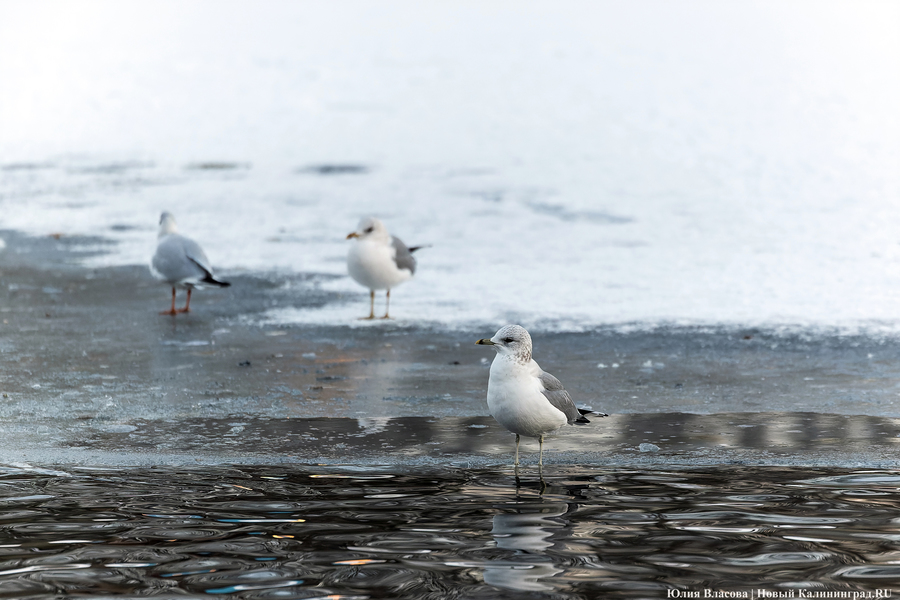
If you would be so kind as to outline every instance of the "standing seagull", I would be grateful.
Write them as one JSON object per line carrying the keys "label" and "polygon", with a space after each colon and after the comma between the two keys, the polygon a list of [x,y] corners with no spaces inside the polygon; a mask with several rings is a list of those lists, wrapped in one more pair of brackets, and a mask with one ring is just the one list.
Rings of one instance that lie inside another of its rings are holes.
{"label": "standing seagull", "polygon": [[[213,275],[209,261],[202,249],[194,240],[178,234],[174,215],[164,211],[161,215],[157,248],[150,265],[151,272],[156,278],[172,287],[172,302],[171,309],[160,314],[172,315],[189,312],[189,307],[192,289],[209,286],[228,287],[231,283],[217,280]],[[175,310],[176,287],[187,289],[187,299],[184,308]]]}
{"label": "standing seagull", "polygon": [[[491,364],[487,395],[488,406],[492,416],[505,428],[516,434],[516,451],[515,466],[519,465],[519,449],[520,435],[538,438],[540,445],[539,465],[542,465],[542,452],[544,435],[556,432],[564,425],[589,422],[583,415],[595,412],[577,408],[559,380],[551,374],[544,372],[532,358],[532,339],[527,330],[518,325],[503,326],[491,339],[480,339],[475,344],[493,346],[498,353]],[[603,413],[593,413],[602,416],[608,416]]]}
{"label": "standing seagull", "polygon": [[383,319],[389,319],[390,290],[394,287],[411,278],[415,272],[417,262],[411,254],[423,246],[407,247],[398,237],[390,235],[381,221],[373,217],[366,217],[359,222],[357,230],[347,235],[347,239],[355,238],[356,242],[350,248],[347,259],[348,271],[351,277],[357,282],[370,290],[370,315],[362,319],[375,319],[374,306],[375,290],[386,289],[386,310]]}

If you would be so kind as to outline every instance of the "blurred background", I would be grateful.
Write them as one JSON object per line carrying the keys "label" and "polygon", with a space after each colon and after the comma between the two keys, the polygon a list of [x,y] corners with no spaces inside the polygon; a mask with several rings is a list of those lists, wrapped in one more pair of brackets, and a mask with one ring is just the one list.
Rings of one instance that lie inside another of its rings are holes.
{"label": "blurred background", "polygon": [[[419,273],[393,296],[398,318],[450,328],[515,321],[539,330],[580,331],[607,324],[643,328],[661,324],[740,325],[889,334],[900,331],[900,36],[900,5],[890,1],[470,2],[228,2],[199,0],[190,2],[0,2],[0,229],[114,241],[85,262],[92,267],[147,263],[153,251],[159,212],[174,211],[182,231],[198,240],[221,273],[313,273],[327,290],[367,295],[345,275],[346,235],[363,215],[374,214],[409,245],[432,244],[419,254]],[[265,318],[277,323],[347,323],[362,307],[351,303],[312,309],[273,309]]]}

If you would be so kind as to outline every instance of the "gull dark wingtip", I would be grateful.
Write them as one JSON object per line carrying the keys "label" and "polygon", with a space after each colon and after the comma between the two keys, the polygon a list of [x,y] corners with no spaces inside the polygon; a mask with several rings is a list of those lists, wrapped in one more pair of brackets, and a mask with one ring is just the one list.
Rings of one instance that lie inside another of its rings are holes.
{"label": "gull dark wingtip", "polygon": [[587,415],[591,415],[597,417],[608,417],[609,415],[605,413],[599,411],[595,411],[590,409],[585,409],[579,408],[577,409],[582,416]]}

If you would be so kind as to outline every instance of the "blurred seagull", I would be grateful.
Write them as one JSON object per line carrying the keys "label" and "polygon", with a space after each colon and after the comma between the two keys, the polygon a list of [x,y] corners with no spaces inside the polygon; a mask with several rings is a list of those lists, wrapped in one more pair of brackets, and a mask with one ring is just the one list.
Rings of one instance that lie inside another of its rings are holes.
{"label": "blurred seagull", "polygon": [[412,253],[425,246],[408,247],[397,237],[391,235],[381,221],[373,217],[366,217],[359,222],[357,230],[347,235],[347,239],[356,239],[349,251],[347,260],[348,272],[355,281],[370,290],[370,314],[362,319],[374,319],[374,302],[376,290],[386,289],[386,310],[383,319],[389,319],[390,292],[392,288],[409,279],[415,274],[416,261]]}
{"label": "blurred seagull", "polygon": [[551,374],[544,372],[532,358],[532,339],[527,330],[519,325],[508,325],[503,327],[491,339],[480,339],[475,344],[491,346],[498,352],[491,365],[488,385],[487,400],[490,413],[503,427],[516,434],[516,452],[515,465],[519,466],[519,449],[520,435],[538,438],[540,445],[539,465],[542,465],[543,436],[555,432],[565,424],[590,423],[583,415],[592,413],[605,418],[607,414],[577,408],[559,380]]}
{"label": "blurred seagull", "polygon": [[[170,310],[161,312],[161,314],[172,315],[189,312],[189,307],[192,289],[209,286],[228,287],[231,283],[215,279],[209,261],[202,249],[194,240],[178,234],[174,215],[165,211],[161,215],[157,248],[150,265],[151,272],[156,278],[172,287],[172,302]],[[187,299],[184,308],[175,310],[176,288],[187,289]]]}

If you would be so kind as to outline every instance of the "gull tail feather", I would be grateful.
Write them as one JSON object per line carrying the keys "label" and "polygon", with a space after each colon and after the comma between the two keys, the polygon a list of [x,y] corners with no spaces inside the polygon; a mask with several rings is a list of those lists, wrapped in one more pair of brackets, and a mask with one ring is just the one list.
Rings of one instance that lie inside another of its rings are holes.
{"label": "gull tail feather", "polygon": [[230,282],[222,281],[215,278],[212,273],[197,261],[190,257],[187,258],[192,262],[203,270],[204,274],[204,278],[199,281],[202,283],[208,285],[212,285],[220,287],[228,287],[232,284]]}
{"label": "gull tail feather", "polygon": [[577,424],[586,424],[591,422],[584,415],[590,415],[598,417],[606,417],[610,416],[606,413],[601,412],[588,409],[577,408],[577,409],[581,416],[574,422]]}
{"label": "gull tail feather", "polygon": [[227,287],[232,286],[230,282],[223,281],[215,279],[211,274],[208,274],[200,281],[205,284],[218,286],[221,287]]}

